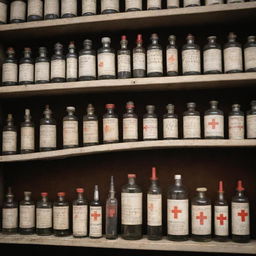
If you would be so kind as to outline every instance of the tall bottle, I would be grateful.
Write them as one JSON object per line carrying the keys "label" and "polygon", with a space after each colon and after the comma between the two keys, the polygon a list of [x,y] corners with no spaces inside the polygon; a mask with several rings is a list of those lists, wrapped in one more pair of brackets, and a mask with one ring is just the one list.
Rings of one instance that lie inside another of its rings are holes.
{"label": "tall bottle", "polygon": [[119,12],[119,0],[101,0],[101,13],[104,14],[116,13]]}
{"label": "tall bottle", "polygon": [[244,139],[245,129],[244,114],[240,109],[240,105],[238,104],[233,104],[232,106],[232,110],[229,114],[228,120],[228,124],[229,130],[228,128],[229,135],[229,139]]}
{"label": "tall bottle", "polygon": [[24,56],[20,59],[19,64],[19,84],[33,84],[34,82],[34,62],[31,56],[32,54],[31,49],[29,48],[24,48]]}
{"label": "tall bottle", "polygon": [[26,21],[26,1],[24,0],[12,0],[10,7],[10,23],[21,23]]}
{"label": "tall bottle", "polygon": [[126,12],[133,11],[141,11],[142,9],[142,0],[125,0],[125,10]]}
{"label": "tall bottle", "polygon": [[185,7],[196,7],[201,5],[200,0],[184,0],[183,5]]}
{"label": "tall bottle", "polygon": [[180,6],[180,0],[167,0],[167,9],[175,8],[179,8]]}
{"label": "tall bottle", "polygon": [[77,1],[75,0],[61,0],[61,17],[64,18],[69,18],[76,17],[77,15]]}
{"label": "tall bottle", "polygon": [[174,112],[174,106],[173,104],[169,104],[166,106],[167,112],[163,117],[163,138],[166,139],[177,139],[178,137],[178,118],[176,114]]}
{"label": "tall bottle", "polygon": [[247,138],[250,139],[256,139],[256,101],[254,100],[252,101],[251,102],[251,109],[247,111],[246,119],[247,131]]}
{"label": "tall bottle", "polygon": [[60,9],[59,0],[44,0],[44,19],[47,20],[51,19],[55,19],[59,18],[59,11]]}
{"label": "tall bottle", "polygon": [[121,48],[122,49],[118,50],[117,56],[118,68],[118,77],[119,79],[130,78],[131,76],[131,55],[130,51],[127,46],[128,44],[128,40],[127,42],[126,36],[122,36],[120,42]]}
{"label": "tall bottle", "polygon": [[59,43],[56,43],[54,47],[54,54],[51,59],[51,82],[57,83],[58,82],[65,82],[66,74],[66,70],[65,57],[63,54],[63,45]]}
{"label": "tall bottle", "polygon": [[28,0],[27,15],[27,21],[35,21],[42,20],[43,18],[43,1],[41,0]]}
{"label": "tall bottle", "polygon": [[256,70],[256,36],[249,36],[247,40],[247,42],[244,47],[244,56],[245,72],[255,72]]}
{"label": "tall bottle", "polygon": [[128,174],[128,184],[127,184],[122,187],[121,200],[121,220],[122,234],[122,238],[128,240],[137,240],[142,238],[142,191],[140,187],[136,184],[136,174]]}
{"label": "tall bottle", "polygon": [[232,199],[232,205],[231,203],[232,210],[232,240],[235,242],[242,243],[246,243],[250,241],[250,218],[249,205],[249,201],[245,194],[243,185],[241,180],[240,179],[237,183],[236,193],[234,197]]}
{"label": "tall bottle", "polygon": [[36,84],[49,83],[50,79],[50,64],[49,59],[47,55],[47,48],[45,47],[39,47],[39,55],[36,59],[35,64],[35,82]]}
{"label": "tall bottle", "polygon": [[78,63],[76,51],[75,45],[73,41],[69,43],[68,52],[66,56],[66,78],[67,82],[69,82],[76,81],[77,79],[78,67]]}
{"label": "tall bottle", "polygon": [[170,35],[168,39],[169,43],[166,50],[166,60],[167,76],[174,76],[178,75],[178,50],[176,44],[176,38],[174,35]]}
{"label": "tall bottle", "polygon": [[8,5],[8,1],[6,0],[1,0],[0,5],[0,24],[6,24],[7,22]]}
{"label": "tall bottle", "polygon": [[133,50],[133,77],[136,78],[145,77],[146,73],[146,60],[145,49],[143,48],[143,44],[142,35],[138,33],[136,41],[136,46]]}
{"label": "tall bottle", "polygon": [[167,239],[175,241],[184,241],[188,240],[189,236],[189,204],[188,193],[186,187],[182,184],[182,180],[181,175],[174,175],[175,183],[168,188],[167,199]]}
{"label": "tall bottle", "polygon": [[147,10],[160,10],[162,7],[162,1],[160,0],[147,0]]}
{"label": "tall bottle", "polygon": [[155,106],[153,105],[147,105],[146,108],[146,114],[144,114],[143,119],[143,140],[157,140],[158,138],[158,119],[156,114],[155,113]]}
{"label": "tall bottle", "polygon": [[88,16],[97,14],[97,0],[82,0],[82,16]]}
{"label": "tall bottle", "polygon": [[115,196],[114,179],[112,175],[111,177],[111,181],[108,199],[107,198],[106,205],[106,225],[105,227],[106,239],[116,239],[118,236],[117,226],[118,222],[117,214],[118,212],[118,202]]}

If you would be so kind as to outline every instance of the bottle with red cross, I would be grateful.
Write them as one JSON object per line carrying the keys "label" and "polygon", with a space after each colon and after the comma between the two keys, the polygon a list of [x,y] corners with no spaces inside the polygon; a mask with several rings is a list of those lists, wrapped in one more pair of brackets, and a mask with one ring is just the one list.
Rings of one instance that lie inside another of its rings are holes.
{"label": "bottle with red cross", "polygon": [[240,179],[237,183],[236,193],[234,197],[232,199],[232,240],[235,242],[242,243],[246,243],[250,241],[250,220],[249,205],[249,201],[244,192],[244,188],[241,180]]}
{"label": "bottle with red cross", "polygon": [[203,187],[197,188],[197,193],[196,197],[193,198],[192,203],[192,230],[191,239],[195,241],[206,242],[211,240],[211,222],[212,224],[211,218],[212,208],[210,199],[206,197],[207,188]]}
{"label": "bottle with red cross", "polygon": [[157,140],[158,138],[158,121],[157,116],[155,113],[155,106],[153,105],[147,105],[146,108],[146,112],[143,117],[143,140]]}

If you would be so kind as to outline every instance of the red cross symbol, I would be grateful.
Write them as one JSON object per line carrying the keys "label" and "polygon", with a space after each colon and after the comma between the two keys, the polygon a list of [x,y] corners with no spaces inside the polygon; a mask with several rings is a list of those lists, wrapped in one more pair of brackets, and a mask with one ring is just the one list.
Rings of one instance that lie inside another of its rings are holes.
{"label": "red cross symbol", "polygon": [[148,210],[153,211],[154,206],[152,202],[150,205],[149,203]]}
{"label": "red cross symbol", "polygon": [[105,125],[104,130],[106,132],[110,132],[111,129],[109,125]]}
{"label": "red cross symbol", "polygon": [[216,122],[215,119],[211,119],[213,120],[210,122],[208,122],[208,125],[212,126],[212,129],[215,129],[218,124],[219,126],[219,122]]}
{"label": "red cross symbol", "polygon": [[169,62],[174,62],[176,59],[172,54],[168,59]]}
{"label": "red cross symbol", "polygon": [[221,227],[223,224],[224,226],[224,221],[228,219],[226,218],[228,217],[224,216],[224,214],[220,214],[217,218],[218,221],[219,219]]}
{"label": "red cross symbol", "polygon": [[241,221],[244,222],[245,222],[246,218],[248,215],[248,213],[244,210],[240,210],[242,211],[238,213],[238,216],[241,217]]}
{"label": "red cross symbol", "polygon": [[114,217],[116,213],[116,211],[114,207],[112,207],[108,209],[108,216],[110,217]]}
{"label": "red cross symbol", "polygon": [[103,67],[104,66],[104,62],[102,61],[100,62],[99,63],[99,67]]}
{"label": "red cross symbol", "polygon": [[100,215],[102,214],[98,214],[97,211],[94,211],[91,215],[92,218],[93,216],[93,220],[96,221],[97,221],[98,217],[102,216]]}
{"label": "red cross symbol", "polygon": [[146,125],[142,128],[145,130],[149,129],[150,127],[147,125]]}
{"label": "red cross symbol", "polygon": [[195,216],[197,217],[195,218],[200,220],[200,225],[204,225],[204,220],[208,219],[206,218],[208,217],[203,215],[205,214],[202,212],[200,212],[199,216]]}
{"label": "red cross symbol", "polygon": [[170,212],[174,213],[174,219],[178,219],[178,214],[183,212],[177,208],[179,207],[175,206],[174,205],[174,209]]}

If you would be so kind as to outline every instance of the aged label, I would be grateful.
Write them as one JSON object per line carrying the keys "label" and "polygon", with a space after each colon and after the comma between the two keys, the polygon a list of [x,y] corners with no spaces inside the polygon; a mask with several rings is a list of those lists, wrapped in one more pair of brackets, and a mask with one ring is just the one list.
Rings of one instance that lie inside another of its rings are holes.
{"label": "aged label", "polygon": [[33,15],[42,16],[43,12],[43,1],[41,0],[29,0],[28,3],[27,17],[28,16]]}
{"label": "aged label", "polygon": [[192,234],[197,235],[210,235],[211,233],[211,205],[201,205],[203,206],[197,205],[192,205]]}
{"label": "aged label", "polygon": [[246,47],[248,48],[244,49],[244,54],[245,70],[246,70],[254,68],[256,68],[256,47]]}
{"label": "aged label", "polygon": [[250,223],[249,204],[247,203],[240,203],[232,202],[232,234],[237,235],[249,235],[250,233]]}
{"label": "aged label", "polygon": [[65,78],[65,60],[64,60],[58,59],[60,60],[52,60],[51,63],[51,79],[56,78]]}
{"label": "aged label", "polygon": [[25,63],[24,64],[20,64],[19,67],[19,80],[20,82],[29,81],[33,82],[34,80],[34,66],[33,64]]}
{"label": "aged label", "polygon": [[58,16],[59,16],[59,0],[44,0],[44,13],[45,15],[50,14],[54,14]]}
{"label": "aged label", "polygon": [[214,225],[215,235],[220,236],[228,236],[229,234],[229,211],[228,206],[214,206],[214,218],[215,216]]}
{"label": "aged label", "polygon": [[138,9],[142,10],[142,0],[125,0],[125,10],[127,11],[129,9]]}
{"label": "aged label", "polygon": [[201,136],[200,118],[200,116],[184,116],[183,119],[183,134],[184,138],[200,138]]}
{"label": "aged label", "polygon": [[2,147],[2,151],[5,152],[16,152],[17,148],[17,132],[15,131],[3,131],[3,136]]}
{"label": "aged label", "polygon": [[108,141],[114,141],[119,140],[118,122],[118,119],[116,118],[104,118],[103,121],[103,140],[107,142]]}
{"label": "aged label", "polygon": [[184,0],[184,7],[191,6],[195,5],[200,6],[200,0]]}
{"label": "aged label", "polygon": [[34,150],[35,148],[35,144],[34,131],[34,127],[21,127],[21,150]]}
{"label": "aged label", "polygon": [[78,121],[63,121],[63,145],[66,146],[78,145]]}
{"label": "aged label", "polygon": [[222,115],[205,115],[204,118],[204,125],[205,137],[209,137],[213,136],[220,137],[224,137],[224,116]]}
{"label": "aged label", "polygon": [[144,118],[143,121],[143,139],[158,139],[158,122],[157,118]]}
{"label": "aged label", "polygon": [[89,76],[96,77],[96,57],[93,55],[83,55],[79,56],[79,77],[85,76]]}
{"label": "aged label", "polygon": [[43,148],[56,148],[56,125],[40,125],[40,147]]}
{"label": "aged label", "polygon": [[138,138],[138,119],[136,118],[124,118],[123,121],[123,138],[124,140],[133,139],[137,140]]}
{"label": "aged label", "polygon": [[77,1],[75,0],[62,0],[61,3],[61,15],[68,14],[66,13],[77,15]]}
{"label": "aged label", "polygon": [[35,81],[49,81],[50,75],[50,63],[48,62],[37,62],[35,65]]}
{"label": "aged label", "polygon": [[207,49],[209,50],[205,50],[203,54],[204,58],[204,72],[213,71],[217,71],[215,70],[222,72],[222,53],[220,49]]}
{"label": "aged label", "polygon": [[112,9],[110,10],[115,10],[119,12],[119,0],[101,0],[101,11],[103,12],[105,10]]}
{"label": "aged label", "polygon": [[243,69],[242,56],[242,49],[239,47],[230,47],[225,49],[224,50],[224,68],[225,72],[227,72],[233,70],[241,70]]}
{"label": "aged label", "polygon": [[4,63],[2,67],[2,82],[17,82],[18,70],[17,64],[15,63]]}
{"label": "aged label", "polygon": [[247,115],[247,138],[256,138],[256,115]]}
{"label": "aged label", "polygon": [[178,9],[179,5],[180,7],[179,0],[167,0],[167,8],[173,7],[177,7]]}
{"label": "aged label", "polygon": [[126,54],[119,54],[118,57],[118,72],[131,72],[131,60],[130,55]]}
{"label": "aged label", "polygon": [[163,137],[166,138],[178,138],[178,119],[176,118],[166,118],[164,119],[163,120]]}
{"label": "aged label", "polygon": [[223,4],[223,0],[206,0],[205,4],[206,6],[211,5],[219,4]]}
{"label": "aged label", "polygon": [[88,214],[88,206],[86,205],[73,205],[73,235],[78,236],[87,236],[87,228],[88,220],[87,222]]}
{"label": "aged label", "polygon": [[147,194],[147,225],[152,226],[161,226],[162,224],[162,195],[160,194],[155,195],[153,194]]}
{"label": "aged label", "polygon": [[39,228],[52,228],[52,208],[37,208],[36,211],[36,227]]}
{"label": "aged label", "polygon": [[244,139],[244,116],[229,116],[229,139]]}
{"label": "aged label", "polygon": [[17,228],[18,222],[18,208],[3,208],[3,213],[2,211],[3,217],[2,215],[3,221],[2,226],[3,224],[3,229],[10,229]]}
{"label": "aged label", "polygon": [[26,10],[26,3],[22,1],[13,1],[11,4],[10,20],[16,19],[25,20]]}
{"label": "aged label", "polygon": [[78,67],[77,58],[67,58],[67,63],[66,61],[67,67],[67,78],[77,78],[77,71]]}
{"label": "aged label", "polygon": [[90,206],[90,236],[97,237],[101,237],[102,235],[102,207],[100,206]]}
{"label": "aged label", "polygon": [[53,228],[57,230],[64,230],[69,229],[69,206],[54,206],[53,209]]}
{"label": "aged label", "polygon": [[82,3],[82,14],[89,13],[96,14],[97,6],[96,0],[83,0]]}
{"label": "aged label", "polygon": [[115,54],[113,53],[101,53],[99,54],[98,55],[98,75],[100,76],[104,75],[108,75],[115,76]]}
{"label": "aged label", "polygon": [[163,61],[162,50],[158,49],[147,50],[147,72],[148,74],[154,72],[158,72],[162,73],[163,71]]}
{"label": "aged label", "polygon": [[147,9],[154,8],[160,8],[161,10],[161,0],[147,0]]}
{"label": "aged label", "polygon": [[146,68],[146,58],[145,53],[134,53],[133,56],[133,70],[145,70]]}
{"label": "aged label", "polygon": [[183,50],[182,53],[182,62],[183,74],[189,72],[201,72],[201,65],[200,50],[196,49],[191,49],[193,50]]}
{"label": "aged label", "polygon": [[35,205],[20,205],[20,213],[19,211],[20,216],[19,227],[22,228],[34,228],[35,226]]}
{"label": "aged label", "polygon": [[167,72],[178,72],[178,53],[177,49],[173,48],[169,48],[171,49],[167,49],[166,54],[166,58]]}
{"label": "aged label", "polygon": [[99,142],[98,121],[96,120],[94,121],[84,121],[83,124],[83,143],[97,143]]}
{"label": "aged label", "polygon": [[1,2],[0,3],[0,21],[4,22],[5,24],[7,21],[7,4],[5,4]]}

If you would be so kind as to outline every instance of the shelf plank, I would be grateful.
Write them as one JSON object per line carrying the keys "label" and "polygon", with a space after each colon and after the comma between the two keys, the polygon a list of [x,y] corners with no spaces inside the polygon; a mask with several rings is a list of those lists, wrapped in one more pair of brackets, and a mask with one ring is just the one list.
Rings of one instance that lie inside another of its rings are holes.
{"label": "shelf plank", "polygon": [[115,31],[127,29],[128,25],[130,29],[142,29],[160,27],[166,27],[200,25],[204,25],[219,24],[237,22],[249,22],[255,19],[256,2],[244,2],[246,3],[228,4],[196,7],[190,8],[183,8],[167,9],[150,11],[126,12],[114,14],[87,16],[72,18],[30,22],[18,24],[8,24],[0,26],[0,36],[2,41],[9,42],[13,40],[23,39],[29,36],[29,39],[43,37],[58,37],[63,35],[67,35],[83,33],[96,33],[111,31]]}
{"label": "shelf plank", "polygon": [[179,242],[175,242],[169,241],[165,239],[158,241],[150,241],[145,238],[141,239],[142,240],[130,241],[124,240],[120,238],[116,240],[107,240],[104,238],[97,239],[83,238],[73,238],[72,236],[66,237],[59,237],[51,236],[45,237],[34,235],[25,236],[23,235],[9,235],[9,236],[1,234],[0,237],[0,243],[9,244],[18,244],[41,245],[66,246],[93,247],[102,248],[124,249],[145,250],[173,251],[207,252],[222,253],[233,253],[256,254],[256,241],[254,240],[247,244],[240,244],[232,242],[231,241],[223,243],[211,241],[212,242],[195,242],[191,241]]}
{"label": "shelf plank", "polygon": [[129,142],[121,143],[105,144],[85,147],[81,147],[69,149],[64,149],[46,152],[38,152],[26,154],[8,155],[0,156],[0,162],[13,162],[24,161],[45,160],[62,159],[71,157],[88,155],[95,154],[105,153],[126,151],[145,150],[166,149],[175,148],[209,148],[220,147],[224,148],[247,147],[256,147],[256,140],[252,139],[240,140],[209,140],[205,139],[193,140],[165,140],[147,141]]}
{"label": "shelf plank", "polygon": [[37,84],[28,85],[6,86],[0,87],[0,98],[19,97],[51,95],[89,93],[133,91],[178,90],[209,89],[242,87],[249,86],[256,86],[256,72],[249,72],[247,73],[226,74],[206,75],[180,76],[172,77],[137,78],[125,79],[116,79],[73,82],[59,83]]}

